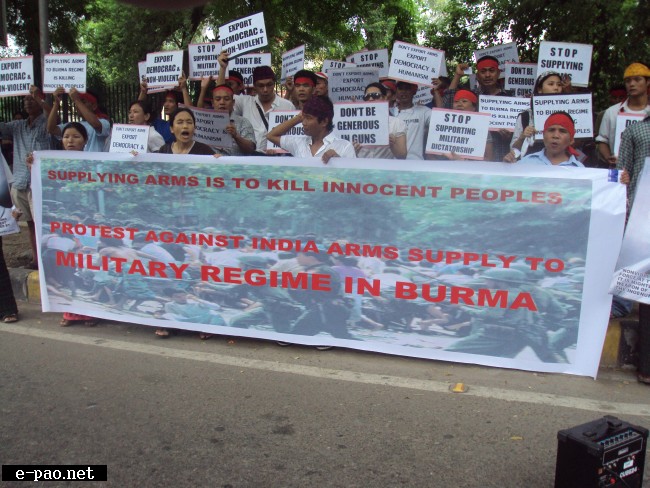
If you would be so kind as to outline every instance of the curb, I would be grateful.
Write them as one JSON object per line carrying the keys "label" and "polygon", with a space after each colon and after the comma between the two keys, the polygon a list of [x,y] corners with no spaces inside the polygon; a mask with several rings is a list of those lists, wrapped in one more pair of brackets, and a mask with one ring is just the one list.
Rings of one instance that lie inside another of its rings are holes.
{"label": "curb", "polygon": [[[607,368],[614,368],[623,366],[623,352],[629,346],[625,343],[622,321],[621,319],[612,319],[609,323],[601,356],[600,363],[600,367]],[[27,301],[31,303],[40,303],[40,284],[38,271],[19,268],[9,268],[9,272],[14,293],[17,300]],[[624,321],[629,322],[629,320],[623,319]]]}

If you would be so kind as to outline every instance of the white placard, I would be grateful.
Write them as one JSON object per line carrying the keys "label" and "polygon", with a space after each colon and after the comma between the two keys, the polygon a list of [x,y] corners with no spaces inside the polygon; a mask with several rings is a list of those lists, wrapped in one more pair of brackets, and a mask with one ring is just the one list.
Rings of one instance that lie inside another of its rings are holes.
{"label": "white placard", "polygon": [[626,128],[633,124],[642,120],[646,116],[643,114],[618,113],[616,120],[615,138],[613,150],[613,154],[617,157],[619,152],[621,141],[622,134]]}
{"label": "white placard", "polygon": [[304,44],[283,53],[282,56],[281,82],[284,83],[287,77],[292,76],[298,71],[304,69],[305,44]]}
{"label": "white placard", "polygon": [[393,79],[407,82],[431,86],[432,79],[440,77],[441,65],[444,56],[444,51],[424,47],[406,43],[399,41],[395,41],[393,47],[388,76]]}
{"label": "white placard", "polygon": [[334,132],[338,137],[352,142],[356,142],[364,146],[387,146],[389,143],[389,107],[387,101],[380,101],[376,102],[344,103],[334,103]]}
{"label": "white placard", "polygon": [[188,44],[189,66],[189,71],[188,80],[199,80],[203,77],[214,76],[219,76],[220,67],[217,59],[222,50],[220,42],[211,42],[213,43]]}
{"label": "white placard", "polygon": [[67,94],[73,87],[82,93],[86,91],[86,78],[87,54],[46,54],[44,58],[43,93],[52,93],[59,87],[63,87]]}
{"label": "white placard", "polygon": [[496,58],[499,62],[499,68],[503,74],[505,67],[505,63],[510,62],[519,63],[519,56],[517,46],[515,42],[511,42],[492,46],[482,49],[474,50],[474,58],[477,62],[482,56],[491,56]]}
{"label": "white placard", "polygon": [[328,90],[329,96],[333,103],[347,102],[352,101],[362,101],[366,86],[371,83],[379,81],[378,70],[375,68],[346,68],[348,69],[333,70],[328,73]]}
{"label": "white placard", "polygon": [[17,222],[12,215],[12,210],[13,204],[10,193],[9,183],[7,177],[9,174],[7,164],[1,153],[0,154],[0,236],[18,233],[20,229]]}
{"label": "white placard", "polygon": [[350,62],[345,62],[333,60],[325,60],[322,67],[322,71],[327,74],[330,71],[338,69],[351,68],[358,66],[354,63]]}
{"label": "white placard", "polygon": [[[145,82],[147,78],[146,75],[146,61],[141,61],[139,62],[138,63],[138,67],[139,79],[138,83],[140,83],[144,80]],[[156,93],[166,91],[166,89],[164,88],[152,88],[148,87],[147,92],[147,93],[151,94],[152,93]]]}
{"label": "white placard", "polygon": [[218,111],[206,109],[202,109],[191,107],[196,120],[194,136],[195,141],[204,143],[212,147],[227,148],[231,148],[233,144],[233,139],[231,135],[226,132],[226,128],[230,121],[230,113],[223,111]]}
{"label": "white placard", "polygon": [[446,61],[445,52],[443,51],[439,75],[439,77],[448,77],[448,74]]}
{"label": "white placard", "polygon": [[[275,127],[299,114],[300,110],[292,110],[290,111],[273,111],[269,112],[269,132]],[[289,153],[287,151],[269,141],[267,143],[267,152],[276,153]],[[302,123],[300,123],[290,129],[285,135],[304,135],[304,131]]]}
{"label": "white placard", "polygon": [[268,44],[263,14],[262,12],[234,21],[219,27],[219,38],[222,44],[222,49],[228,51],[230,60],[240,54],[261,49]]}
{"label": "white placard", "polygon": [[378,69],[380,78],[388,77],[389,67],[389,57],[387,49],[381,49],[377,50],[368,50],[355,53],[345,58],[349,62],[354,63],[359,67],[373,67]]}
{"label": "white placard", "polygon": [[244,79],[244,86],[253,86],[253,70],[260,66],[271,66],[271,53],[252,53],[242,55],[230,61],[228,65],[229,69],[234,69],[240,72]]}
{"label": "white placard", "polygon": [[506,91],[512,91],[516,97],[531,97],[534,89],[537,73],[537,68],[536,64],[530,63],[516,63],[506,62],[504,71],[505,81],[504,87]]}
{"label": "white placard", "polygon": [[157,88],[172,89],[178,86],[178,80],[182,73],[183,55],[183,51],[180,50],[176,51],[171,51],[148,53],[146,59],[146,70],[145,74],[149,88]]}
{"label": "white placard", "polygon": [[0,60],[0,97],[29,95],[30,85],[34,85],[33,76],[33,56],[25,56],[27,57],[4,58]]}
{"label": "white placard", "polygon": [[118,124],[114,124],[112,130],[109,152],[116,153],[130,153],[133,151],[140,153],[147,152],[148,144],[148,139],[150,127],[145,125]]}
{"label": "white placard", "polygon": [[413,98],[413,103],[416,104],[425,105],[433,100],[433,96],[431,93],[431,87],[426,85],[418,85],[417,91]]}
{"label": "white placard", "polygon": [[490,126],[490,130],[497,130],[501,129],[514,130],[517,118],[520,112],[524,111],[530,107],[530,100],[521,98],[502,96],[497,96],[479,95],[479,105],[481,112],[488,113],[491,115]]}
{"label": "white placard", "polygon": [[593,137],[592,94],[571,94],[569,95],[541,95],[533,97],[533,109],[536,132],[535,139],[539,140],[543,139],[543,127],[547,118],[555,112],[560,111],[564,111],[571,115],[574,121],[576,131],[575,138],[580,138]]}
{"label": "white placard", "polygon": [[482,160],[484,157],[491,116],[486,113],[441,109],[432,109],[425,153],[436,155],[447,155],[453,152],[464,159]]}
{"label": "white placard", "polygon": [[537,72],[541,74],[545,71],[556,71],[561,74],[571,75],[572,86],[584,87],[588,86],[593,49],[593,45],[572,43],[542,41],[540,44],[537,69]]}

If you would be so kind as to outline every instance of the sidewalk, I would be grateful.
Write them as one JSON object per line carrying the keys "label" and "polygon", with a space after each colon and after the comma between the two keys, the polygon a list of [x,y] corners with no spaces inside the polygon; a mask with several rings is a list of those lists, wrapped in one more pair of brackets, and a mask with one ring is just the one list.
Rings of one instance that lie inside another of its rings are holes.
{"label": "sidewalk", "polygon": [[[633,353],[638,319],[636,308],[631,315],[621,319],[614,319],[610,320],[602,353],[600,363],[600,368],[614,368],[627,366],[633,364],[634,360]],[[19,268],[9,268],[12,285],[16,299],[33,303],[40,303],[40,285],[38,271]]]}

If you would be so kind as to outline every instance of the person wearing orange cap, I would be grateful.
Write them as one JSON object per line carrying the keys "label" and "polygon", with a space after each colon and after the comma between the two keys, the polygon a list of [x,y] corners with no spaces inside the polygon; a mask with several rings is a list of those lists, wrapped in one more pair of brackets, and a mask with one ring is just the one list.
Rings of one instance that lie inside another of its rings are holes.
{"label": "person wearing orange cap", "polygon": [[520,164],[530,164],[554,166],[563,166],[584,167],[584,165],[575,158],[576,151],[571,147],[574,142],[575,130],[575,125],[571,116],[565,112],[559,111],[554,113],[546,119],[543,132],[544,150],[530,154],[520,160]]}
{"label": "person wearing orange cap", "polygon": [[650,86],[650,69],[646,66],[640,63],[632,63],[626,69],[623,76],[627,93],[627,99],[623,102],[612,105],[604,113],[596,140],[598,144],[598,150],[601,157],[610,165],[615,165],[617,162],[617,158],[614,153],[613,146],[615,140],[617,115],[622,113],[635,114],[644,114],[648,106],[648,90]]}
{"label": "person wearing orange cap", "polygon": [[[69,93],[70,98],[73,102],[77,111],[81,116],[83,120],[81,122],[88,134],[88,139],[84,150],[91,152],[103,152],[110,137],[111,125],[108,116],[99,110],[97,97],[88,92],[82,93],[73,87]],[[47,122],[47,129],[49,133],[58,138],[61,138],[63,129],[65,124],[57,124],[57,119],[62,96],[65,92],[64,87],[58,87],[53,94],[53,107],[49,114]]]}

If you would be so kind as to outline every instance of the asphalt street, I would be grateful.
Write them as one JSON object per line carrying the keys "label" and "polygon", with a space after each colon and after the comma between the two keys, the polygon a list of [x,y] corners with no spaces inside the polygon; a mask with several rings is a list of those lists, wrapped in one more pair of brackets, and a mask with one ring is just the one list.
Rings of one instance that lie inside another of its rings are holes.
{"label": "asphalt street", "polygon": [[[554,481],[558,431],[611,414],[634,424],[650,427],[650,388],[636,382],[632,371],[601,370],[598,379],[525,372],[400,357],[342,349],[323,351],[301,346],[280,347],[272,342],[220,336],[201,342],[195,333],[184,333],[163,341],[155,337],[150,327],[108,321],[96,326],[58,327],[59,314],[43,314],[37,306],[21,303],[21,322],[0,325],[0,464],[107,465],[107,482],[1,482],[0,486],[231,487],[552,487]],[[456,382],[467,386],[465,394],[449,391]]]}

